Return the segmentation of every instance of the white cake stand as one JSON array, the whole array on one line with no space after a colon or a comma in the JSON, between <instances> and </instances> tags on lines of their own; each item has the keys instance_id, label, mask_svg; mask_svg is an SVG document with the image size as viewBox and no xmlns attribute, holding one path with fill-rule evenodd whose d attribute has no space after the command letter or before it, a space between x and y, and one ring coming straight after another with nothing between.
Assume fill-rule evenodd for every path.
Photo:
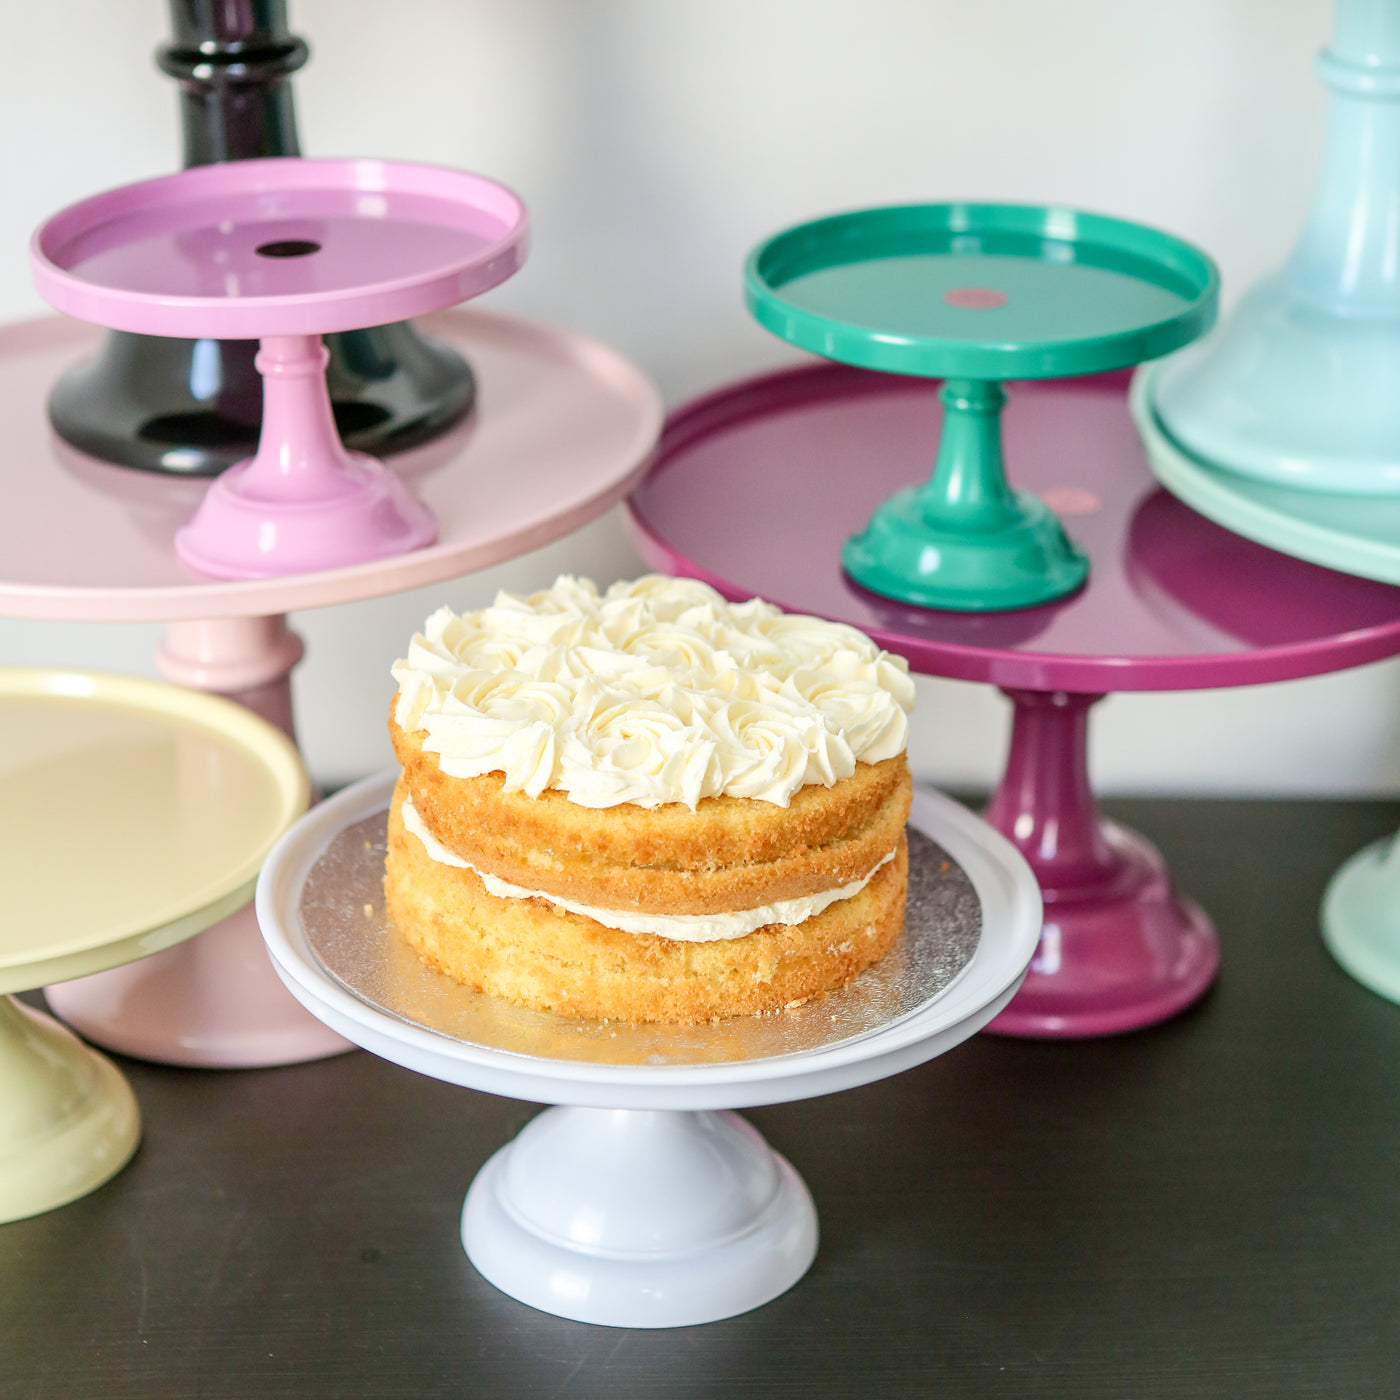
<instances>
[{"instance_id":1,"label":"white cake stand","mask_svg":"<svg viewBox=\"0 0 1400 1400\"><path fill-rule=\"evenodd\" d=\"M341 831L387 807L396 773L368 779L315 808L275 848L259 880L255 907L274 965L294 997L334 1030L384 1058L438 1079L522 1100L554 1103L484 1165L469 1190L462 1218L462 1241L474 1265L494 1286L537 1309L572 1319L611 1326L670 1327L714 1321L755 1308L790 1288L808 1269L817 1250L817 1215L801 1177L748 1123L727 1110L813 1097L875 1081L930 1059L971 1036L1001 1010L1019 986L1038 942L1042 913L1038 887L1027 864L1006 839L950 799L928 792L917 794L910 823L936 841L967 875L981 905L981 939L960 977L943 994L864 1034L817 1051L698 1064L607 1064L593 1059L519 1054L448 1035L369 1005L324 970L307 940L299 913L303 889L314 865Z\"/></svg>"}]
</instances>

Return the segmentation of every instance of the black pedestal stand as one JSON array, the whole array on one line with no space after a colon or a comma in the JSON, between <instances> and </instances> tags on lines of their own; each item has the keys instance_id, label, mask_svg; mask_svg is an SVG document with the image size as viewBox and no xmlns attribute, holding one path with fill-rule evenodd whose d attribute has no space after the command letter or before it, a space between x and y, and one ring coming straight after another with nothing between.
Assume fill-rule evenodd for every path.
<instances>
[{"instance_id":1,"label":"black pedestal stand","mask_svg":"<svg viewBox=\"0 0 1400 1400\"><path fill-rule=\"evenodd\" d=\"M95 358L70 370L56 383L49 400L50 419L61 438L88 455L123 465L181 475L212 476L257 450L263 387L253 363L257 341L178 340L112 331ZM157 54L160 68L179 82L185 165L300 153L289 79L308 59L308 45L288 32L285 0L247 0L235 6L212 0L170 0L174 40ZM421 336L408 322L326 336L330 357L327 376L337 428L346 446L383 457L427 442L461 420L473 406L475 388L470 369L452 349Z\"/></svg>"}]
</instances>

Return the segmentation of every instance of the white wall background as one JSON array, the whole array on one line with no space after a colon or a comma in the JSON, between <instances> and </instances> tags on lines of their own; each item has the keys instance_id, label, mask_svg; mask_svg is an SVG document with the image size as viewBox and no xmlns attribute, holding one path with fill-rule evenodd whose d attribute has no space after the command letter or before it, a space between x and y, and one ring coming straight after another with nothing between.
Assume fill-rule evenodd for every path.
<instances>
[{"instance_id":1,"label":"white wall background","mask_svg":"<svg viewBox=\"0 0 1400 1400\"><path fill-rule=\"evenodd\" d=\"M530 265L486 302L588 332L614 345L652 373L671 402L793 356L748 320L739 297L739 265L752 244L788 222L850 205L957 196L1059 201L1155 223L1203 244L1222 265L1227 307L1252 280L1281 262L1302 222L1322 144L1326 97L1310 66L1329 29L1329 0L1176 0L1169 5L1100 0L437 0L292 0L292 27L312 42L313 60L295 81L301 134L308 155L372 154L446 163L488 172L517 188L531 204L536 233ZM167 27L161 0L3 1L12 56L0 94L0 320L40 314L23 253L31 227L60 206L96 190L177 166L175 91L150 60ZM1390 793L1400 787L1400 664L1384 663L1339 676L1240 691L1113 698L1098 710L1092 751L1096 780L1107 791ZM387 762L383 725L390 662L433 606L480 606L499 586L531 590L565 569L606 581L641 571L615 514L548 548L497 569L397 597L296 615L309 652L294 678L302 743L317 778L334 783ZM1006 703L984 686L923 681L912 754L919 775L952 784L990 785L1004 756ZM0 622L0 661L75 663L152 675L157 627Z\"/></svg>"}]
</instances>

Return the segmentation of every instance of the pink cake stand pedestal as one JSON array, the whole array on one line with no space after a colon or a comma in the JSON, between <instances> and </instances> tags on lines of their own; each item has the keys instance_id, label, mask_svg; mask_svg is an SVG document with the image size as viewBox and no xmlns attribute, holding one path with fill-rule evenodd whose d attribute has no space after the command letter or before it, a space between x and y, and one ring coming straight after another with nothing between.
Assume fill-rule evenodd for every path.
<instances>
[{"instance_id":1,"label":"pink cake stand pedestal","mask_svg":"<svg viewBox=\"0 0 1400 1400\"><path fill-rule=\"evenodd\" d=\"M526 210L514 193L483 177L453 170L385 161L272 158L209 165L107 191L58 212L35 232L30 259L37 288L58 310L118 331L190 339L260 339L256 366L264 381L264 404L258 452L220 475L174 540L178 557L203 574L232 579L275 576L351 565L425 546L436 534L432 513L391 469L366 454L346 452L337 435L325 375L324 333L361 329L451 307L507 279L524 261L528 230Z\"/></svg>"},{"instance_id":2,"label":"pink cake stand pedestal","mask_svg":"<svg viewBox=\"0 0 1400 1400\"><path fill-rule=\"evenodd\" d=\"M781 606L854 624L923 673L999 685L1015 706L1008 766L986 815L1024 854L1040 880L1046 911L1040 944L1023 988L990 1027L1014 1036L1075 1037L1108 1034L1154 1025L1204 994L1219 969L1218 937L1204 912L1176 892L1161 856L1143 837L1100 818L1086 769L1088 720L1093 703L1111 691L1213 688L1282 680L1338 670L1400 653L1400 590L1288 558L1231 534L1194 513L1156 486L1128 411L1126 374L1013 385L1004 415L1004 448L1012 481L1050 504L1092 563L1085 589L1053 605L1002 613L953 613L898 604L861 590L839 568L841 544L892 491L927 476L927 454L940 429L939 384L822 364L746 380L673 413L649 471L628 507L638 548L658 568L706 580L733 599L759 595Z\"/></svg>"},{"instance_id":3,"label":"pink cake stand pedestal","mask_svg":"<svg viewBox=\"0 0 1400 1400\"><path fill-rule=\"evenodd\" d=\"M452 433L394 459L393 469L437 520L436 542L422 548L332 569L224 582L200 576L181 562L174 547L178 530L209 489L207 482L131 471L77 455L53 435L44 413L46 389L66 366L94 351L99 331L56 317L0 328L0 412L7 426L6 452L0 455L0 487L11 506L0 515L0 616L59 620L169 622L157 659L162 675L182 684L230 695L293 734L290 675L303 647L286 625L286 611L365 599L444 580L509 559L570 532L621 500L640 473L663 419L655 387L625 360L595 342L555 329L479 312L455 311L425 318L424 327L465 355L477 372L479 395L477 414ZM230 1067L294 1062L350 1048L293 1000L270 967L251 906L185 944L124 968L47 989L55 1010L90 1039L122 1053L169 1063Z\"/></svg>"}]
</instances>

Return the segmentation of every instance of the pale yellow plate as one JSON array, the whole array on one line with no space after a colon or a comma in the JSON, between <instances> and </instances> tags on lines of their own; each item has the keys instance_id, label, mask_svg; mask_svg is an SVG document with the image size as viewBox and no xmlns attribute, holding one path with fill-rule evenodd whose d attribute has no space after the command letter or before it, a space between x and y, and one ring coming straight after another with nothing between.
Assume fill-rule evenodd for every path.
<instances>
[{"instance_id":1,"label":"pale yellow plate","mask_svg":"<svg viewBox=\"0 0 1400 1400\"><path fill-rule=\"evenodd\" d=\"M44 669L0 670L0 991L20 990L85 975L158 951L202 930L249 901L261 863L279 836L308 805L307 774L293 745L279 730L233 701L157 682L93 673Z\"/></svg>"}]
</instances>

